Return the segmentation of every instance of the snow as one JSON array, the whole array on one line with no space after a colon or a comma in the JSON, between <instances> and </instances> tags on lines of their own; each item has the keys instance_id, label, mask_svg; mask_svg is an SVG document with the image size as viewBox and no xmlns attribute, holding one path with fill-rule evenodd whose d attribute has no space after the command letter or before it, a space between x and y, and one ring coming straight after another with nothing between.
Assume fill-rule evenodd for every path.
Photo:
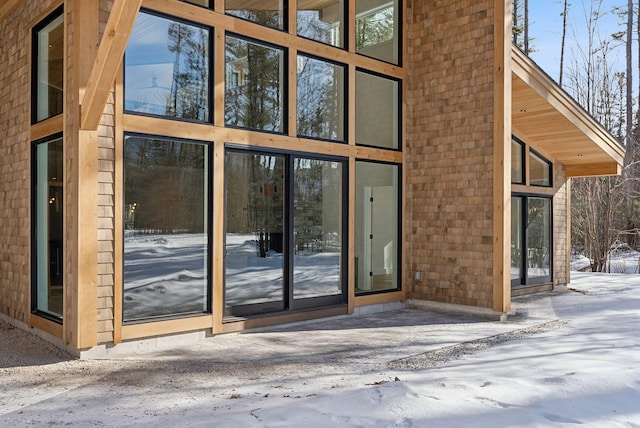
<instances>
[{"instance_id":1,"label":"snow","mask_svg":"<svg viewBox=\"0 0 640 428\"><path fill-rule=\"evenodd\" d=\"M46 354L47 346L28 347L31 360L24 364L14 357L28 334L16 329L7 332L0 329L0 426L15 427L65 425L79 426L290 427L555 427L579 425L587 427L640 427L640 275L573 273L570 290L514 298L512 320L500 323L429 313L412 309L299 324L209 338L193 345L171 347L151 353L133 353L104 360L66 360ZM43 354L40 365L32 360L37 353Z\"/></svg>"}]
</instances>

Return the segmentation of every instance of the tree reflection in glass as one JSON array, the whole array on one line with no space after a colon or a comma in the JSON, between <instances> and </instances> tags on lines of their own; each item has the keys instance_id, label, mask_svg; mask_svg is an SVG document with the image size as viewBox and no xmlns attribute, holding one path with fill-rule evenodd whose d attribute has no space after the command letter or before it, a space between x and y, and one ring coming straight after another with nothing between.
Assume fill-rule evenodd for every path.
<instances>
[{"instance_id":1,"label":"tree reflection in glass","mask_svg":"<svg viewBox=\"0 0 640 428\"><path fill-rule=\"evenodd\" d=\"M225 160L226 187L225 290L225 307L230 307L280 301L280 310L284 297L283 259L284 247L285 159L281 156L227 152Z\"/></svg>"},{"instance_id":2,"label":"tree reflection in glass","mask_svg":"<svg viewBox=\"0 0 640 428\"><path fill-rule=\"evenodd\" d=\"M293 167L294 199L294 217L293 221L294 233L294 270L293 279L294 299L342 294L341 269L342 237L342 163L336 162L299 158L295 158Z\"/></svg>"},{"instance_id":3,"label":"tree reflection in glass","mask_svg":"<svg viewBox=\"0 0 640 428\"><path fill-rule=\"evenodd\" d=\"M139 320L157 317L207 312L209 307L208 288L208 184L209 167L207 145L203 144L162 139L128 136L124 141L124 172L125 178L124 201L124 290L123 317L125 321Z\"/></svg>"},{"instance_id":4,"label":"tree reflection in glass","mask_svg":"<svg viewBox=\"0 0 640 428\"><path fill-rule=\"evenodd\" d=\"M209 56L210 36L209 29L172 20L147 13L140 12L136 20L125 55L125 110L135 112L202 121L210 121L210 105L209 84L210 62Z\"/></svg>"}]
</instances>

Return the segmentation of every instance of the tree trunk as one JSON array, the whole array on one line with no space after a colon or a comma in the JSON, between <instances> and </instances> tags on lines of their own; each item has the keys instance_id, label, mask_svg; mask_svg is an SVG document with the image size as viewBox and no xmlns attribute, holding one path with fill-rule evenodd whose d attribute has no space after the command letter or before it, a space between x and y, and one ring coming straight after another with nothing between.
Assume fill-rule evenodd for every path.
<instances>
[{"instance_id":1,"label":"tree trunk","mask_svg":"<svg viewBox=\"0 0 640 428\"><path fill-rule=\"evenodd\" d=\"M568 0L564 0L563 17L562 33L561 46L560 63L559 78L559 86L562 87L563 85L563 78L564 60L566 39L567 21L568 8L569 6Z\"/></svg>"}]
</instances>

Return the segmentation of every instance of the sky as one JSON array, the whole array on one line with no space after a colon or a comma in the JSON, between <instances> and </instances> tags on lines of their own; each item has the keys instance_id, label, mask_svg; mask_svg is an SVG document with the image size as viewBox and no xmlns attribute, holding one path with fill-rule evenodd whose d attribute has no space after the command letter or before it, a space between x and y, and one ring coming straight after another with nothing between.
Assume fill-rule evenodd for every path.
<instances>
[{"instance_id":1,"label":"sky","mask_svg":"<svg viewBox=\"0 0 640 428\"><path fill-rule=\"evenodd\" d=\"M562 24L563 0L530 0L529 5L530 36L534 38L533 43L534 52L529 56L554 79L558 82L562 31ZM592 0L570 0L570 6L568 14L568 25L565 54L565 68L570 61L570 57L577 54L580 46L584 48L587 44L586 19L590 5L597 3ZM607 38L612 34L624 30L625 19L610 11L616 7L626 9L627 2L622 0L602 0L601 11L604 15L599 24L599 32L602 38ZM625 71L625 53L624 46L620 45L609 58L616 64L614 68L620 71Z\"/></svg>"}]
</instances>

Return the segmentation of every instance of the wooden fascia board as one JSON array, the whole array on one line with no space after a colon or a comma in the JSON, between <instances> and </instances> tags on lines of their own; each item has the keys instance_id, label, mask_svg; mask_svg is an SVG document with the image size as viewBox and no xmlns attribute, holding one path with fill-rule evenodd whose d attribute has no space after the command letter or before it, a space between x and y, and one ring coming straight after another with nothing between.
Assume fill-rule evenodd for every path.
<instances>
[{"instance_id":1,"label":"wooden fascia board","mask_svg":"<svg viewBox=\"0 0 640 428\"><path fill-rule=\"evenodd\" d=\"M87 86L81 101L81 130L96 130L103 111L106 105L109 94L112 90L115 79L139 10L143 0L114 0L111 12L106 25L105 31L99 46L95 60L88 79Z\"/></svg>"},{"instance_id":2,"label":"wooden fascia board","mask_svg":"<svg viewBox=\"0 0 640 428\"><path fill-rule=\"evenodd\" d=\"M0 20L4 19L20 2L20 0L4 0L0 5Z\"/></svg>"},{"instance_id":3,"label":"wooden fascia board","mask_svg":"<svg viewBox=\"0 0 640 428\"><path fill-rule=\"evenodd\" d=\"M522 80L534 91L548 102L557 112L563 116L584 135L601 149L615 162L622 164L624 157L625 150L615 139L615 138L590 116L572 99L521 52L516 48L512 46L512 73Z\"/></svg>"},{"instance_id":4,"label":"wooden fascia board","mask_svg":"<svg viewBox=\"0 0 640 428\"><path fill-rule=\"evenodd\" d=\"M608 163L586 164L568 165L565 166L566 177L577 177L604 176L611 175L621 175L621 164L612 161Z\"/></svg>"}]
</instances>

